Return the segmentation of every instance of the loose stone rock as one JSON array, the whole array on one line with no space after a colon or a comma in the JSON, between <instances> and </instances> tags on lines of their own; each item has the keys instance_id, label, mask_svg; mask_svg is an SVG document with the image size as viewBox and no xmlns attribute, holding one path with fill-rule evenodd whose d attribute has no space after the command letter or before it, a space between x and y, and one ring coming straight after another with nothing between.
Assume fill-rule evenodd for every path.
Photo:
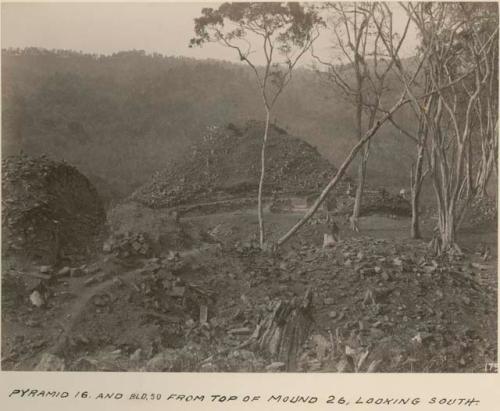
<instances>
[{"instance_id":1,"label":"loose stone rock","mask_svg":"<svg viewBox=\"0 0 500 411\"><path fill-rule=\"evenodd\" d=\"M58 277L62 277L69 276L71 272L71 271L70 267L66 266L64 267L58 271L57 275Z\"/></svg>"},{"instance_id":2,"label":"loose stone rock","mask_svg":"<svg viewBox=\"0 0 500 411\"><path fill-rule=\"evenodd\" d=\"M32 292L30 296L30 300L33 305L39 308L43 306L45 302L42 296L38 290L36 290Z\"/></svg>"},{"instance_id":3,"label":"loose stone rock","mask_svg":"<svg viewBox=\"0 0 500 411\"><path fill-rule=\"evenodd\" d=\"M268 372L274 372L283 371L285 368L285 363L281 362L274 362L265 367Z\"/></svg>"},{"instance_id":4,"label":"loose stone rock","mask_svg":"<svg viewBox=\"0 0 500 411\"><path fill-rule=\"evenodd\" d=\"M41 358L39 364L35 367L35 371L65 371L65 365L64 360L60 358L55 355L48 353L44 353Z\"/></svg>"},{"instance_id":5,"label":"loose stone rock","mask_svg":"<svg viewBox=\"0 0 500 411\"><path fill-rule=\"evenodd\" d=\"M331 319L332 319L336 317L337 317L337 312L335 311L330 311L329 314L328 314Z\"/></svg>"},{"instance_id":6,"label":"loose stone rock","mask_svg":"<svg viewBox=\"0 0 500 411\"><path fill-rule=\"evenodd\" d=\"M50 266L44 265L45 266L40 266L39 271L41 272L39 273L47 274L51 273L52 269Z\"/></svg>"}]
</instances>

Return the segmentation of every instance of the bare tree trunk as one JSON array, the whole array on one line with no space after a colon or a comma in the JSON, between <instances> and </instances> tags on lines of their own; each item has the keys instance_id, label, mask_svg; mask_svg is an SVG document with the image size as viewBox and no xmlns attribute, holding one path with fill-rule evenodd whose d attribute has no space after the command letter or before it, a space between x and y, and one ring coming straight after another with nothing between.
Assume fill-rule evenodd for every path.
<instances>
[{"instance_id":1,"label":"bare tree trunk","mask_svg":"<svg viewBox=\"0 0 500 411\"><path fill-rule=\"evenodd\" d=\"M498 180L498 174L499 176L498 169L498 159L497 155L498 151L498 135L499 131L498 124L498 118L497 118L495 123L494 132L494 146L493 144L494 149L494 153L493 157L495 174Z\"/></svg>"},{"instance_id":2,"label":"bare tree trunk","mask_svg":"<svg viewBox=\"0 0 500 411\"><path fill-rule=\"evenodd\" d=\"M351 217L351 229L356 232L359 231L359 218L361 209L363 192L364 192L364 187L366 175L366 170L368 153L369 147L367 143L364 148L358 167L357 185L356 190L352 216Z\"/></svg>"},{"instance_id":3,"label":"bare tree trunk","mask_svg":"<svg viewBox=\"0 0 500 411\"><path fill-rule=\"evenodd\" d=\"M411 223L411 238L416 239L421 238L421 235L419 221L419 202L421 189L423 180L422 171L424 155L424 148L423 144L418 146L417 156L414 175L412 176L411 197L412 220Z\"/></svg>"},{"instance_id":4,"label":"bare tree trunk","mask_svg":"<svg viewBox=\"0 0 500 411\"><path fill-rule=\"evenodd\" d=\"M370 141L368 141L363 148L363 151L358 168L357 185L354 205L353 208L353 213L350 220L351 222L351 230L358 232L359 230L359 218L362 204L362 200L366 178L367 164L370 151ZM377 112L376 108L372 108L368 122L368 129L372 129ZM363 137L362 128L362 113L358 113L357 119L358 125L358 134L360 141ZM362 99L359 102L361 109L362 105Z\"/></svg>"},{"instance_id":5,"label":"bare tree trunk","mask_svg":"<svg viewBox=\"0 0 500 411\"><path fill-rule=\"evenodd\" d=\"M451 203L447 208L444 204L444 202L438 202L438 232L435 233L435 252L439 255L456 252L461 253L461 251L456 241L456 236L457 228L460 222L461 217L455 212L455 206Z\"/></svg>"},{"instance_id":6,"label":"bare tree trunk","mask_svg":"<svg viewBox=\"0 0 500 411\"><path fill-rule=\"evenodd\" d=\"M453 214L448 212L446 220L444 222L441 233L441 252L445 252L452 249L456 248L455 229L455 219Z\"/></svg>"},{"instance_id":7,"label":"bare tree trunk","mask_svg":"<svg viewBox=\"0 0 500 411\"><path fill-rule=\"evenodd\" d=\"M487 186L493 170L494 163L494 159L493 157L497 154L492 152L488 154L488 158L486 160L486 156L483 156L481 163L480 161L480 166L479 175L477 179L476 187L477 193L476 191L476 196L481 197L487 197Z\"/></svg>"},{"instance_id":8,"label":"bare tree trunk","mask_svg":"<svg viewBox=\"0 0 500 411\"><path fill-rule=\"evenodd\" d=\"M416 191L412 191L412 199L411 206L412 210L411 231L411 238L414 239L420 239L421 237L420 227L419 220L419 209L418 211L419 203L419 193Z\"/></svg>"},{"instance_id":9,"label":"bare tree trunk","mask_svg":"<svg viewBox=\"0 0 500 411\"><path fill-rule=\"evenodd\" d=\"M454 209L456 205L452 198L448 195L446 185L439 182L443 185L438 186L438 190L440 190L440 194L443 201L438 202L438 218L439 240L439 245L436 250L439 254L443 254L457 248L455 240L455 213Z\"/></svg>"},{"instance_id":10,"label":"bare tree trunk","mask_svg":"<svg viewBox=\"0 0 500 411\"><path fill-rule=\"evenodd\" d=\"M361 156L358 168L357 184L354 204L352 214L350 220L351 230L355 231L359 231L358 222L360 212L366 172L366 165L368 145L363 148L363 156ZM361 140L363 136L362 130L363 112L363 97L362 92L363 82L363 78L360 73L359 62L359 57L357 53L355 57L357 87L356 104L356 128L358 140Z\"/></svg>"},{"instance_id":11,"label":"bare tree trunk","mask_svg":"<svg viewBox=\"0 0 500 411\"><path fill-rule=\"evenodd\" d=\"M259 243L261 248L265 247L264 246L265 238L265 230L263 217L263 213L262 194L265 175L265 160L266 148L268 136L269 125L270 119L270 110L266 106L266 116L265 129L264 133L262 146L261 151L261 172L258 190L258 211L259 233Z\"/></svg>"}]
</instances>

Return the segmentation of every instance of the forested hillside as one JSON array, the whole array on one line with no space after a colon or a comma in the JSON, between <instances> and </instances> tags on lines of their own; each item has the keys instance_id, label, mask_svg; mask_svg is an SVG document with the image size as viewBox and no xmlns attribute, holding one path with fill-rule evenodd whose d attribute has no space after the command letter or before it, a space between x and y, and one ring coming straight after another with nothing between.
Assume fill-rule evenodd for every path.
<instances>
[{"instance_id":1,"label":"forested hillside","mask_svg":"<svg viewBox=\"0 0 500 411\"><path fill-rule=\"evenodd\" d=\"M253 79L245 67L227 62L149 55L141 51L120 52L109 56L88 55L69 51L53 51L32 48L21 50L2 50L2 146L4 155L22 152L29 154L46 153L56 159L63 159L83 170L108 195L127 194L202 136L206 127L262 118L262 109ZM352 106L337 92L322 82L311 69L299 69L278 105L274 122L291 133L300 136L313 145L326 157L337 164L353 144L355 138ZM390 185L407 183L407 163L413 154L413 145L388 124L376 139L370 159L370 183ZM392 89L396 92L399 85L394 82ZM393 173L400 166L403 172ZM412 121L408 114L405 124Z\"/></svg>"}]
</instances>

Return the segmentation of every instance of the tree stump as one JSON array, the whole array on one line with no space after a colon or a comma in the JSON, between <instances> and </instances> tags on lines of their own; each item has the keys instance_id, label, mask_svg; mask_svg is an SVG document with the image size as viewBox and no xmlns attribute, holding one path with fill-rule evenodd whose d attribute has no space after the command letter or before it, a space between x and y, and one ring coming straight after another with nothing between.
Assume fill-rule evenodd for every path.
<instances>
[{"instance_id":1,"label":"tree stump","mask_svg":"<svg viewBox=\"0 0 500 411\"><path fill-rule=\"evenodd\" d=\"M323 248L327 248L335 246L337 242L333 235L325 233L324 235L323 242Z\"/></svg>"},{"instance_id":2,"label":"tree stump","mask_svg":"<svg viewBox=\"0 0 500 411\"><path fill-rule=\"evenodd\" d=\"M301 299L295 298L289 302L281 300L277 302L272 313L265 318L259 325L259 330L258 347L260 351L271 356L274 361L284 362L286 371L295 371L297 368L297 360L300 348L308 337L313 320L312 315L312 294L310 290L307 290L305 296Z\"/></svg>"}]
</instances>

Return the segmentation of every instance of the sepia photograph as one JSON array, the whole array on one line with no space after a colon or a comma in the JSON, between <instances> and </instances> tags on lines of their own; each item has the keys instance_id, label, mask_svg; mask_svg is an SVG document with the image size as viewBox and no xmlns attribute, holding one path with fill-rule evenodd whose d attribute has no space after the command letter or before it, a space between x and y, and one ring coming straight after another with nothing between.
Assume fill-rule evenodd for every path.
<instances>
[{"instance_id":1,"label":"sepia photograph","mask_svg":"<svg viewBox=\"0 0 500 411\"><path fill-rule=\"evenodd\" d=\"M1 371L213 373L498 373L498 294L497 257L499 8L498 2L333 2L125 3L1 3L1 154L2 158L1 297Z\"/></svg>"}]
</instances>

